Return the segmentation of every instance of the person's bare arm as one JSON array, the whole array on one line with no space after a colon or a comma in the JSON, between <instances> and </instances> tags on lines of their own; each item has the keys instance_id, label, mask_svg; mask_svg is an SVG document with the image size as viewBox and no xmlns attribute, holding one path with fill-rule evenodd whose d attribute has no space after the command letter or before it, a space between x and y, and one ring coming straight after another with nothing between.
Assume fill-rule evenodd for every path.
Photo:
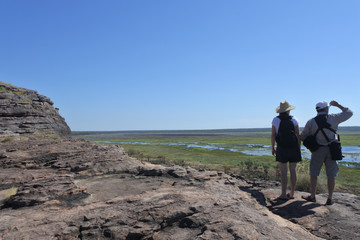
<instances>
[{"instance_id":1,"label":"person's bare arm","mask_svg":"<svg viewBox=\"0 0 360 240\"><path fill-rule=\"evenodd\" d=\"M276 156L275 142L276 132L275 126L272 126L271 142L272 148L272 155L275 156Z\"/></svg>"},{"instance_id":2,"label":"person's bare arm","mask_svg":"<svg viewBox=\"0 0 360 240\"><path fill-rule=\"evenodd\" d=\"M297 137L298 141L299 149L301 147L301 143L300 134L299 126L298 124L295 128L295 133Z\"/></svg>"},{"instance_id":3,"label":"person's bare arm","mask_svg":"<svg viewBox=\"0 0 360 240\"><path fill-rule=\"evenodd\" d=\"M343 111L343 110L345 107L340 104L336 101L334 101L334 100L330 102L331 107L332 106L335 106L339 108L339 109Z\"/></svg>"}]
</instances>

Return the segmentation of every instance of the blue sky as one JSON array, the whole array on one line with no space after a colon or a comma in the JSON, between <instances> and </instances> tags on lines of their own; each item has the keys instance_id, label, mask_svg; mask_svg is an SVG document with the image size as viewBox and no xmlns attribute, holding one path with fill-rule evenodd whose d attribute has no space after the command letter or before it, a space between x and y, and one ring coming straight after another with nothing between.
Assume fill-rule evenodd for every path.
<instances>
[{"instance_id":1,"label":"blue sky","mask_svg":"<svg viewBox=\"0 0 360 240\"><path fill-rule=\"evenodd\" d=\"M72 130L157 130L247 128L270 127L276 108L283 99L298 107L290 113L299 119L301 127L315 114L315 104L319 101L336 100L354 111L354 116L341 126L360 126L360 30L360 1L310 0L295 1L261 0L140 0L110 0L104 1L74 0L12 0L0 2L0 81L35 90L51 98ZM338 112L337 108L331 108L330 112Z\"/></svg>"}]
</instances>

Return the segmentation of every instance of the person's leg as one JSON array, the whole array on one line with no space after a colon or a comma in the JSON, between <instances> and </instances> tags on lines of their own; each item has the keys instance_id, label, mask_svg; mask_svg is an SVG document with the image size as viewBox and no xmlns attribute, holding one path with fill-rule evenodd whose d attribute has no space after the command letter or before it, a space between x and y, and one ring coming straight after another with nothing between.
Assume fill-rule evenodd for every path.
<instances>
[{"instance_id":1,"label":"person's leg","mask_svg":"<svg viewBox=\"0 0 360 240\"><path fill-rule=\"evenodd\" d=\"M333 194L335 186L335 177L327 177L328 193L328 199L332 199Z\"/></svg>"},{"instance_id":2,"label":"person's leg","mask_svg":"<svg viewBox=\"0 0 360 240\"><path fill-rule=\"evenodd\" d=\"M310 195L306 196L302 196L302 198L308 201L312 202L316 202L316 192L317 180L317 176L310 176Z\"/></svg>"},{"instance_id":3,"label":"person's leg","mask_svg":"<svg viewBox=\"0 0 360 240\"><path fill-rule=\"evenodd\" d=\"M326 152L326 148L322 147L320 147L317 151L313 152L312 152L309 169L310 167L310 196L304 197L302 197L308 201L314 202L317 200L315 199L316 195L317 179L320 173L321 169L322 166L325 159Z\"/></svg>"},{"instance_id":4,"label":"person's leg","mask_svg":"<svg viewBox=\"0 0 360 240\"><path fill-rule=\"evenodd\" d=\"M288 181L287 176L287 163L285 163L279 162L281 177L281 192L282 192L280 196L278 197L281 198L286 198L287 182Z\"/></svg>"},{"instance_id":5,"label":"person's leg","mask_svg":"<svg viewBox=\"0 0 360 240\"><path fill-rule=\"evenodd\" d=\"M332 200L333 194L335 187L335 177L337 176L339 168L337 162L331 159L331 156L330 151L329 151L326 157L325 163L325 167L327 175L328 196L328 201L327 199L326 205L331 205L333 204Z\"/></svg>"},{"instance_id":6,"label":"person's leg","mask_svg":"<svg viewBox=\"0 0 360 240\"><path fill-rule=\"evenodd\" d=\"M296 169L296 167L297 163L295 162L291 162L289 163L290 179L290 191L289 195L291 199L294 195L295 188L297 180Z\"/></svg>"},{"instance_id":7,"label":"person's leg","mask_svg":"<svg viewBox=\"0 0 360 240\"><path fill-rule=\"evenodd\" d=\"M316 176L310 176L310 188L311 198L313 198L314 199L316 194L317 178Z\"/></svg>"}]
</instances>

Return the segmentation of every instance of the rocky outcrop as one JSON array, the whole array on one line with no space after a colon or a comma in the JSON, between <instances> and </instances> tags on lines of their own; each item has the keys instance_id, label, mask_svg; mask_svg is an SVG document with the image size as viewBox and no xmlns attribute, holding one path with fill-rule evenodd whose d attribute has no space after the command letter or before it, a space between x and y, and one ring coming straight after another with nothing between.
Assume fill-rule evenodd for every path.
<instances>
[{"instance_id":1,"label":"rocky outcrop","mask_svg":"<svg viewBox=\"0 0 360 240\"><path fill-rule=\"evenodd\" d=\"M296 198L285 202L273 201L280 192L278 183L268 183L246 180L238 176L209 171L198 171L188 167L155 165L129 157L122 148L116 145L102 145L69 138L55 138L51 135L66 136L70 135L70 129L54 107L52 101L34 91L15 87L0 82L0 134L7 137L7 141L0 141L0 239L51 239L55 240L78 239L171 240L191 239L198 240L239 239L359 239L360 217L360 197L355 195L335 193L336 203L331 206L324 206L318 203L307 203L299 197L303 193L296 192ZM319 195L318 202L325 201L326 197ZM25 134L26 138L19 138Z\"/></svg>"},{"instance_id":2,"label":"rocky outcrop","mask_svg":"<svg viewBox=\"0 0 360 240\"><path fill-rule=\"evenodd\" d=\"M272 199L280 192L277 183L273 184L273 189L254 182L250 182L238 177L210 171L198 171L188 167L155 165L129 157L122 148L115 145L100 145L82 140L62 139L42 139L37 138L24 141L17 141L0 143L2 151L0 162L0 239L141 239L145 240L180 239L306 239L359 239L359 197L354 195L340 196L335 204L329 207L306 203L299 197L285 203L275 203ZM342 228L348 231L346 236Z\"/></svg>"},{"instance_id":3,"label":"rocky outcrop","mask_svg":"<svg viewBox=\"0 0 360 240\"><path fill-rule=\"evenodd\" d=\"M71 131L63 117L60 116L57 109L53 107L53 102L47 97L39 94L35 91L17 87L1 82L0 83L0 138L19 138L20 136L37 134L44 135L56 135L62 137L71 135Z\"/></svg>"}]
</instances>

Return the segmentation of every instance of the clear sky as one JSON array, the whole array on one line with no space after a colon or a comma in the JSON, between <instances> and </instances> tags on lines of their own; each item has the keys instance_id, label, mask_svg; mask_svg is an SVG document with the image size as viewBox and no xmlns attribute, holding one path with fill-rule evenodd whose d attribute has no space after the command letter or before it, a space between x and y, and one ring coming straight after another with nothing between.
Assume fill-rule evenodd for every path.
<instances>
[{"instance_id":1,"label":"clear sky","mask_svg":"<svg viewBox=\"0 0 360 240\"><path fill-rule=\"evenodd\" d=\"M354 116L341 126L360 126L360 0L304 0L298 1L276 0L98 0L0 0L0 81L35 90L51 98L72 130L160 130L248 128L271 127L272 118L276 116L275 109L283 99L298 107L290 113L299 119L301 127L315 114L315 104L319 101L336 100L354 111ZM340 111L332 107L330 113Z\"/></svg>"}]
</instances>

